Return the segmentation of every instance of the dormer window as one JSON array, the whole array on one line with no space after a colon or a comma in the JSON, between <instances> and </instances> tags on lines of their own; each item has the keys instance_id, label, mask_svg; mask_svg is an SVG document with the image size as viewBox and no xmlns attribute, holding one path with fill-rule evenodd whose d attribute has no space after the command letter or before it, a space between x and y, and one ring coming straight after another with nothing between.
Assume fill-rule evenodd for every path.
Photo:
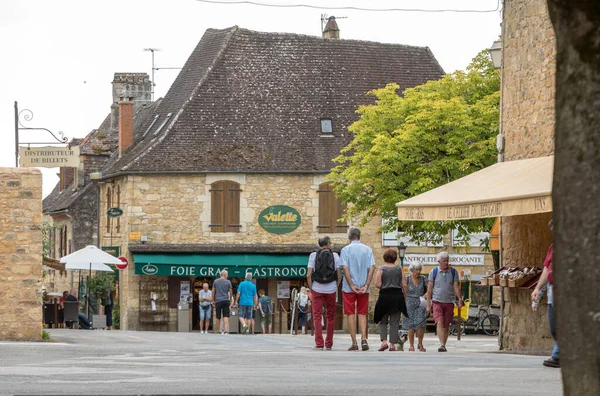
<instances>
[{"instance_id":1,"label":"dormer window","mask_svg":"<svg viewBox=\"0 0 600 396\"><path fill-rule=\"evenodd\" d=\"M333 129L332 126L332 121L333 120L324 118L320 120L321 130L321 136L332 136Z\"/></svg>"}]
</instances>

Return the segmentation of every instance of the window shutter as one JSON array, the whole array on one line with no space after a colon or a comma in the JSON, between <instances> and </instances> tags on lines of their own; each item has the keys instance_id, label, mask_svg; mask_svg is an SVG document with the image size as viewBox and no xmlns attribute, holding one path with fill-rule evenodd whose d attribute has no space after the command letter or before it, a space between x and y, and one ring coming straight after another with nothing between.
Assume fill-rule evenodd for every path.
<instances>
[{"instance_id":1,"label":"window shutter","mask_svg":"<svg viewBox=\"0 0 600 396\"><path fill-rule=\"evenodd\" d=\"M180 280L186 278L175 277L177 276L172 276L168 278L168 307L178 309L178 304L180 300Z\"/></svg>"},{"instance_id":2,"label":"window shutter","mask_svg":"<svg viewBox=\"0 0 600 396\"><path fill-rule=\"evenodd\" d=\"M319 209L319 213L317 231L320 233L330 233L334 232L334 229L332 219L335 219L335 213L331 213L332 205L336 202L332 202L334 197L331 189L329 183L324 183L319 185L319 189L317 191L319 199L318 201Z\"/></svg>"},{"instance_id":3,"label":"window shutter","mask_svg":"<svg viewBox=\"0 0 600 396\"><path fill-rule=\"evenodd\" d=\"M225 221L225 214L226 182L222 181L211 183L211 222L210 227L212 232L225 232L226 228Z\"/></svg>"},{"instance_id":4,"label":"window shutter","mask_svg":"<svg viewBox=\"0 0 600 396\"><path fill-rule=\"evenodd\" d=\"M240 186L238 183L230 181L225 182L226 188L225 211L225 232L239 232L241 228L240 219L240 195L241 191Z\"/></svg>"},{"instance_id":5,"label":"window shutter","mask_svg":"<svg viewBox=\"0 0 600 396\"><path fill-rule=\"evenodd\" d=\"M336 197L335 200L337 205L336 206L336 212L337 214L335 220L335 228L336 228L335 232L341 233L347 231L348 226L346 221L342 221L338 220L345 214L345 206L343 205L342 204L341 200Z\"/></svg>"}]
</instances>

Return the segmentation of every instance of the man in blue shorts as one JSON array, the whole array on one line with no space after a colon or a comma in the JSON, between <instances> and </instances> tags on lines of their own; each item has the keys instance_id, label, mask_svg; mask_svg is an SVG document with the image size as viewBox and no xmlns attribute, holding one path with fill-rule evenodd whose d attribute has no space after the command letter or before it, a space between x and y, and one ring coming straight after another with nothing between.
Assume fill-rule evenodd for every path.
<instances>
[{"instance_id":1,"label":"man in blue shorts","mask_svg":"<svg viewBox=\"0 0 600 396\"><path fill-rule=\"evenodd\" d=\"M248 326L245 322L252 320L252 313L253 309L258 303L256 286L251 281L252 277L252 273L246 273L244 281L238 285L235 304L239 306L239 318L241 326L240 333L243 334L247 334L248 330Z\"/></svg>"},{"instance_id":2,"label":"man in blue shorts","mask_svg":"<svg viewBox=\"0 0 600 396\"><path fill-rule=\"evenodd\" d=\"M199 305L200 327L200 333L207 333L211 317L212 307L212 292L209 288L207 283L203 283L203 287L199 292Z\"/></svg>"}]
</instances>

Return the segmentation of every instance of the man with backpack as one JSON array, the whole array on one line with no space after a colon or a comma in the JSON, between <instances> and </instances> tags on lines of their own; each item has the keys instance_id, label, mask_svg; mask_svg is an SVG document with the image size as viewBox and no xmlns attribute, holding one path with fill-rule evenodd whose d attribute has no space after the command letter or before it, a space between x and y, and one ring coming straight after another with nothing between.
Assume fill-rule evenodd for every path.
<instances>
[{"instance_id":1,"label":"man with backpack","mask_svg":"<svg viewBox=\"0 0 600 396\"><path fill-rule=\"evenodd\" d=\"M437 328L437 334L441 345L438 349L438 352L447 352L446 345L449 332L449 327L452 322L454 314L454 301L456 296L460 308L463 304L463 300L458 286L459 276L457 270L449 266L449 254L446 252L440 252L437 256L437 260L439 267L434 268L429 274L427 292L427 306L426 310L429 314L433 309L433 315Z\"/></svg>"},{"instance_id":2,"label":"man with backpack","mask_svg":"<svg viewBox=\"0 0 600 396\"><path fill-rule=\"evenodd\" d=\"M309 287L312 291L312 307L315 338L315 349L324 350L322 349L331 350L333 345L334 326L336 298L337 291L342 278L341 275L341 261L339 255L331 250L332 243L328 236L324 236L319 239L319 250L310 254L308 262L307 279ZM322 311L324 305L326 312L326 337L323 341L322 328Z\"/></svg>"}]
</instances>

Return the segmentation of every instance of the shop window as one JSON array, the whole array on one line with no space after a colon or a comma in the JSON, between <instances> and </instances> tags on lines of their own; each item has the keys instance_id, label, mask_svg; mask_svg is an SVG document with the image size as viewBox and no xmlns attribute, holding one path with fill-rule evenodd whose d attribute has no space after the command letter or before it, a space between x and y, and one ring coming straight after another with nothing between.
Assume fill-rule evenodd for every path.
<instances>
[{"instance_id":1,"label":"shop window","mask_svg":"<svg viewBox=\"0 0 600 396\"><path fill-rule=\"evenodd\" d=\"M168 307L177 309L180 301L180 280L184 278L172 276L168 280Z\"/></svg>"},{"instance_id":2,"label":"shop window","mask_svg":"<svg viewBox=\"0 0 600 396\"><path fill-rule=\"evenodd\" d=\"M319 233L343 233L347 231L348 226L346 222L339 220L344 214L345 209L340 201L336 196L333 187L328 183L319 184L319 188L317 191L319 199L319 215L317 228Z\"/></svg>"},{"instance_id":3,"label":"shop window","mask_svg":"<svg viewBox=\"0 0 600 396\"><path fill-rule=\"evenodd\" d=\"M239 232L241 228L240 219L240 199L241 189L238 183L231 181L218 181L211 184L210 192L211 194L211 222L210 227L212 232Z\"/></svg>"}]
</instances>

